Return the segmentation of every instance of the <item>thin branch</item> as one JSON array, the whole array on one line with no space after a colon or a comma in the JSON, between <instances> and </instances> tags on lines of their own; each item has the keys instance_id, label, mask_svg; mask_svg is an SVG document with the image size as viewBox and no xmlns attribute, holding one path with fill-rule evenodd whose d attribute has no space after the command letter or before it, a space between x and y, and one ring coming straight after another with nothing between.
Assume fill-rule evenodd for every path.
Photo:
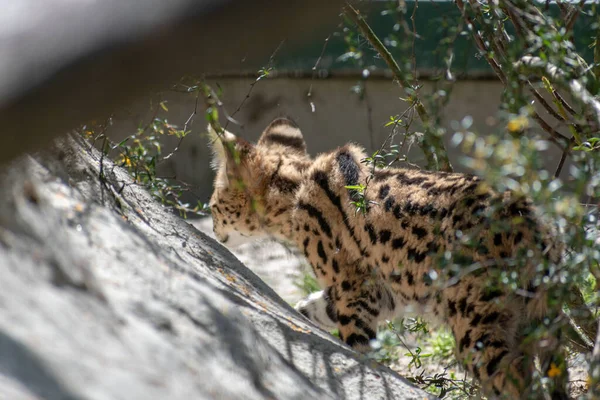
<instances>
[{"instance_id":1,"label":"thin branch","mask_svg":"<svg viewBox=\"0 0 600 400\"><path fill-rule=\"evenodd\" d=\"M180 137L178 142L174 149L167 155L160 160L159 162L161 162L167 160L173 156L179 149L181 145L183 140L187 134L186 134L188 126L190 125L194 117L197 113L198 103L199 99L200 91L198 90L196 95L194 111L193 111L184 124L183 131L183 135Z\"/></svg>"},{"instance_id":2,"label":"thin branch","mask_svg":"<svg viewBox=\"0 0 600 400\"><path fill-rule=\"evenodd\" d=\"M600 80L600 26L597 30L594 45L594 62L593 73L597 81Z\"/></svg>"},{"instance_id":3,"label":"thin branch","mask_svg":"<svg viewBox=\"0 0 600 400\"><path fill-rule=\"evenodd\" d=\"M553 108L546 100L532 85L530 81L528 81L528 85L530 86L530 91L538 101L551 116L558 120L562 122L566 122L565 118L562 116L556 111Z\"/></svg>"},{"instance_id":4,"label":"thin branch","mask_svg":"<svg viewBox=\"0 0 600 400\"><path fill-rule=\"evenodd\" d=\"M431 123L431 119L423 104L419 99L414 89L410 84L407 77L401 69L389 51L372 30L357 10L348 3L345 9L345 13L356 25L361 32L386 63L398 83L409 95L410 101L414 106L422 122L425 131L422 139L421 148L426 158L427 168L451 172L452 168L443 142Z\"/></svg>"},{"instance_id":5,"label":"thin branch","mask_svg":"<svg viewBox=\"0 0 600 400\"><path fill-rule=\"evenodd\" d=\"M416 26L416 12L418 8L418 0L415 0L413 11L410 18L412 23L412 55L411 55L413 67L413 76L416 81L417 78L417 65L415 48L417 35Z\"/></svg>"},{"instance_id":6,"label":"thin branch","mask_svg":"<svg viewBox=\"0 0 600 400\"><path fill-rule=\"evenodd\" d=\"M463 17L468 24L471 24L471 29L476 42L481 51L487 56L486 58L504 84L505 82L505 76L496 60L489 54L489 49L486 45L484 40L472 25L472 21L465 12L462 0L457 0L457 4L461 10ZM531 117L551 136L550 140L558 144L560 147L567 146L569 139L557 131L549 124L535 111ZM557 113L528 81L528 84L532 93L538 100L551 116L564 123L565 119ZM498 39L494 32L487 32L492 39L488 41L492 47L495 53L504 58L506 54L501 39ZM479 4L474 0L469 0L471 6L477 14L482 13ZM520 25L515 12L512 12L513 23L517 26Z\"/></svg>"},{"instance_id":7,"label":"thin branch","mask_svg":"<svg viewBox=\"0 0 600 400\"><path fill-rule=\"evenodd\" d=\"M232 119L242 108L246 102L250 97L253 90L256 84L261 80L267 76L267 73L263 72L264 73L260 73L256 80L250 84L249 90L244 98L233 113L230 115ZM285 40L282 40L277 47L273 52L270 57L267 65L269 70L272 66L275 56L278 52L285 42ZM229 123L229 118L225 125L224 129L226 129Z\"/></svg>"},{"instance_id":8,"label":"thin branch","mask_svg":"<svg viewBox=\"0 0 600 400\"><path fill-rule=\"evenodd\" d=\"M557 131L553 128L535 111L531 116L540 126L540 127L550 135L550 140L554 142L562 148L568 147L569 139Z\"/></svg>"},{"instance_id":9,"label":"thin branch","mask_svg":"<svg viewBox=\"0 0 600 400\"><path fill-rule=\"evenodd\" d=\"M561 158L554 175L555 178L559 178L561 172L564 165L564 163L569 152L568 149L565 149L562 154Z\"/></svg>"},{"instance_id":10,"label":"thin branch","mask_svg":"<svg viewBox=\"0 0 600 400\"><path fill-rule=\"evenodd\" d=\"M557 99L560 102L561 106L567 110L572 116L577 116L577 113L563 97L556 90L552 90L552 94L556 100Z\"/></svg>"},{"instance_id":11,"label":"thin branch","mask_svg":"<svg viewBox=\"0 0 600 400\"><path fill-rule=\"evenodd\" d=\"M571 31L580 13L581 9L585 2L585 0L580 0L578 6L571 6L571 8L565 19L565 28L567 32Z\"/></svg>"},{"instance_id":12,"label":"thin branch","mask_svg":"<svg viewBox=\"0 0 600 400\"><path fill-rule=\"evenodd\" d=\"M529 56L524 56L514 65L521 73L528 74L533 74L539 76L545 76L556 85L568 90L571 96L576 99L589 108L596 120L596 127L600 127L600 102L594 98L580 82L576 79L567 80L566 74L556 66L546 62L538 57Z\"/></svg>"},{"instance_id":13,"label":"thin branch","mask_svg":"<svg viewBox=\"0 0 600 400\"><path fill-rule=\"evenodd\" d=\"M312 69L312 73L311 82L308 93L307 94L307 98L309 99L309 103L311 107L311 112L315 113L316 109L316 108L313 101L312 100L312 96L313 84L315 77L317 74L317 70L318 66L320 63L325 52L330 39L330 35L328 35L325 40L320 54L314 65Z\"/></svg>"},{"instance_id":14,"label":"thin branch","mask_svg":"<svg viewBox=\"0 0 600 400\"><path fill-rule=\"evenodd\" d=\"M476 44L478 48L488 63L492 68L502 83L506 86L506 78L499 63L490 55L490 52L481 36L476 30L473 22L471 18L467 15L464 4L463 0L456 0L456 3L468 27L471 31Z\"/></svg>"}]
</instances>

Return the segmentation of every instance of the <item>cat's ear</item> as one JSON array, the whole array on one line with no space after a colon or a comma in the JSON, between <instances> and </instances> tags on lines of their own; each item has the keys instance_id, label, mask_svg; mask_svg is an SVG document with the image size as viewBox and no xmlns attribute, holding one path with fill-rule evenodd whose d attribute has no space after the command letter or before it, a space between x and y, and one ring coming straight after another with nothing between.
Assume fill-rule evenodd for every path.
<instances>
[{"instance_id":1,"label":"cat's ear","mask_svg":"<svg viewBox=\"0 0 600 400\"><path fill-rule=\"evenodd\" d=\"M223 130L221 134L217 133L209 123L208 130L209 143L213 152L213 157L211 163L211 167L215 170L228 169L236 165L240 165L244 160L252 151L254 146L252 144L241 138L236 137L233 133Z\"/></svg>"},{"instance_id":2,"label":"cat's ear","mask_svg":"<svg viewBox=\"0 0 600 400\"><path fill-rule=\"evenodd\" d=\"M306 144L302 134L297 124L289 118L277 118L271 122L263 132L258 142L257 146L268 147L277 147L280 149L302 153L306 153Z\"/></svg>"}]
</instances>

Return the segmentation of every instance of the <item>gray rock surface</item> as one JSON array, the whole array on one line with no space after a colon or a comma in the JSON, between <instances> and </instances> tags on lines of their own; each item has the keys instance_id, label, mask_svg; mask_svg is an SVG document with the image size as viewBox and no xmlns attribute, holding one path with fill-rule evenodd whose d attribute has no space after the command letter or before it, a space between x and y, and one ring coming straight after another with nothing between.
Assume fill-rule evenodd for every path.
<instances>
[{"instance_id":1,"label":"gray rock surface","mask_svg":"<svg viewBox=\"0 0 600 400\"><path fill-rule=\"evenodd\" d=\"M422 399L430 397L390 370L361 357L303 319L271 289L223 247L165 209L143 189L133 183L127 174L75 136L61 140L51 152L21 159L0 174L0 376L0 399L327 399Z\"/></svg>"}]
</instances>

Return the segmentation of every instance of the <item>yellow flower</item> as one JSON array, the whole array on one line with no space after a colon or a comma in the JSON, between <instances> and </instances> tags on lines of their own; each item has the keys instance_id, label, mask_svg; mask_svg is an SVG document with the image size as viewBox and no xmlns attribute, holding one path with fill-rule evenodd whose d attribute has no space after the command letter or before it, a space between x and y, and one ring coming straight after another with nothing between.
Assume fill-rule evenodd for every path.
<instances>
[{"instance_id":1,"label":"yellow flower","mask_svg":"<svg viewBox=\"0 0 600 400\"><path fill-rule=\"evenodd\" d=\"M131 159L126 155L125 154L121 154L121 158L120 162L124 165L128 167L131 167L132 165Z\"/></svg>"},{"instance_id":2,"label":"yellow flower","mask_svg":"<svg viewBox=\"0 0 600 400\"><path fill-rule=\"evenodd\" d=\"M507 129L511 132L516 133L514 132L519 132L529 127L529 121L527 117L523 116L517 116L509 121L507 125Z\"/></svg>"},{"instance_id":3,"label":"yellow flower","mask_svg":"<svg viewBox=\"0 0 600 400\"><path fill-rule=\"evenodd\" d=\"M551 363L550 368L547 373L548 377L553 378L559 376L562 372L560 368L554 363Z\"/></svg>"}]
</instances>

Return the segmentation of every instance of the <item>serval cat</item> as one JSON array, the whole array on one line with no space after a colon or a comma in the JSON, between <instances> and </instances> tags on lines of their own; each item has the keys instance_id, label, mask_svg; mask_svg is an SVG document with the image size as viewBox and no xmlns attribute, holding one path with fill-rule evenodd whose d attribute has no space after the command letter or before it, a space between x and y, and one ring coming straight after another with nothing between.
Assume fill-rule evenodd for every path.
<instances>
[{"instance_id":1,"label":"serval cat","mask_svg":"<svg viewBox=\"0 0 600 400\"><path fill-rule=\"evenodd\" d=\"M224 243L234 231L248 236L266 234L294 244L305 253L323 290L300 302L295 308L323 328L339 328L340 338L351 347L365 352L376 335L378 322L395 317L410 309L436 317L451 328L457 343L456 355L479 382L488 397L527 398L534 368L533 353L539 354L545 370L558 365L565 371L564 361L557 337L541 337L534 343L523 341L527 333L542 321L556 321L562 318L560 309L550 307L539 269L558 264L563 249L559 241L553 240L553 230L541 221L530 201L509 192L497 193L475 175L392 168L380 169L364 164L366 152L352 143L312 159L307 153L305 142L297 124L281 117L269 124L256 146L226 131L221 135L212 134L217 174L210 203L216 237ZM498 275L517 273L516 289L500 284ZM567 398L562 376L554 386L553 398ZM366 206L363 212L356 212L356 201L363 201ZM366 185L364 192L356 189L358 184Z\"/></svg>"}]
</instances>

